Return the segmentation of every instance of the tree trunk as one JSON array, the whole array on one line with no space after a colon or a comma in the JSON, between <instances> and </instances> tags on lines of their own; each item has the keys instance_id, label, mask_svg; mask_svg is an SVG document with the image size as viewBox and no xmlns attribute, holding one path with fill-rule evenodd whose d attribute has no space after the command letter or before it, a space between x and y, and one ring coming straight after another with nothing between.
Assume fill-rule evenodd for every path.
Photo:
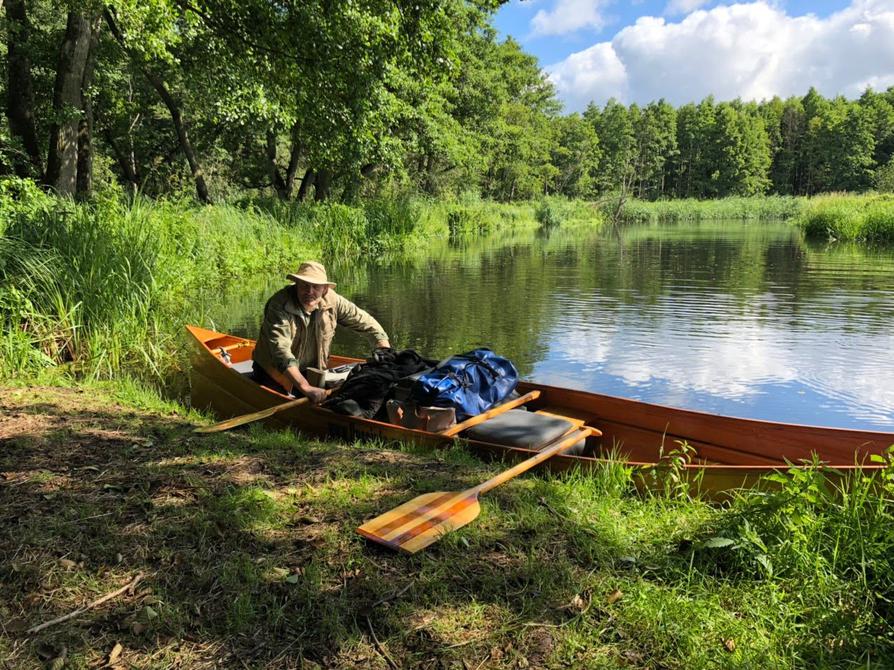
<instances>
[{"instance_id":1,"label":"tree trunk","mask_svg":"<svg viewBox=\"0 0 894 670\"><path fill-rule=\"evenodd\" d=\"M61 47L55 80L53 102L53 122L50 129L49 148L45 182L62 195L74 195L76 191L78 152L78 132L83 113L82 87L90 41L90 24L86 17L69 11L64 39Z\"/></svg>"},{"instance_id":2,"label":"tree trunk","mask_svg":"<svg viewBox=\"0 0 894 670\"><path fill-rule=\"evenodd\" d=\"M286 182L281 174L276 162L277 149L276 142L276 132L272 129L268 129L266 133L266 155L269 173L272 185L280 200L288 200L288 195Z\"/></svg>"},{"instance_id":3,"label":"tree trunk","mask_svg":"<svg viewBox=\"0 0 894 670\"><path fill-rule=\"evenodd\" d=\"M285 179L287 198L291 197L303 148L299 138L300 129L297 121L292 125L291 136L291 147L289 164L286 171Z\"/></svg>"},{"instance_id":4,"label":"tree trunk","mask_svg":"<svg viewBox=\"0 0 894 670\"><path fill-rule=\"evenodd\" d=\"M24 0L6 0L8 71L7 102L7 114L11 133L21 141L28 159L14 158L14 168L17 174L23 177L35 175L43 178L43 165L35 124L33 86L29 53L30 26Z\"/></svg>"},{"instance_id":5,"label":"tree trunk","mask_svg":"<svg viewBox=\"0 0 894 670\"><path fill-rule=\"evenodd\" d=\"M161 78L150 70L128 49L121 33L110 10L106 8L103 13L109 28L116 40L135 63L153 86L167 108L176 131L180 147L186 157L193 178L196 186L197 196L200 201L207 204L212 202L205 180L204 175L188 135L187 125L184 120L178 104L169 91Z\"/></svg>"},{"instance_id":6,"label":"tree trunk","mask_svg":"<svg viewBox=\"0 0 894 670\"><path fill-rule=\"evenodd\" d=\"M317 203L325 200L329 197L332 177L331 171L324 169L317 171L315 179L315 193L314 198Z\"/></svg>"},{"instance_id":7,"label":"tree trunk","mask_svg":"<svg viewBox=\"0 0 894 670\"><path fill-rule=\"evenodd\" d=\"M297 201L304 201L308 195L309 191L315 180L315 173L312 169L308 168L305 173L302 179L297 196Z\"/></svg>"},{"instance_id":8,"label":"tree trunk","mask_svg":"<svg viewBox=\"0 0 894 670\"><path fill-rule=\"evenodd\" d=\"M101 24L99 17L92 19L90 28L91 32L88 53L81 88L83 100L84 116L79 123L78 136L77 161L76 197L80 199L86 199L92 194L93 186L93 140L94 120L92 102L92 98L89 92L92 83Z\"/></svg>"},{"instance_id":9,"label":"tree trunk","mask_svg":"<svg viewBox=\"0 0 894 670\"><path fill-rule=\"evenodd\" d=\"M138 173L132 152L128 155L121 149L110 131L106 130L103 135L111 148L116 160L127 183L131 185L131 193L136 194L139 190L141 179Z\"/></svg>"},{"instance_id":10,"label":"tree trunk","mask_svg":"<svg viewBox=\"0 0 894 670\"><path fill-rule=\"evenodd\" d=\"M203 172L189 138L187 128L182 116L178 105L161 79L157 75L147 70L143 70L147 77L162 99L169 111L176 131L181 148L185 155L196 186L197 196L200 201L211 205L212 201L205 181Z\"/></svg>"}]
</instances>

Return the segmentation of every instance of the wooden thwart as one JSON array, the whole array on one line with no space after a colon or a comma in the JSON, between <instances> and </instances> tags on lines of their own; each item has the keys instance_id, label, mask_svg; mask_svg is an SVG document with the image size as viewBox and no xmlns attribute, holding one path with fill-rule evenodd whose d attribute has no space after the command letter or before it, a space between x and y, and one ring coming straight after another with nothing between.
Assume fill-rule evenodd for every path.
<instances>
[{"instance_id":1,"label":"wooden thwart","mask_svg":"<svg viewBox=\"0 0 894 670\"><path fill-rule=\"evenodd\" d=\"M438 540L443 535L473 521L480 512L479 496L576 444L591 435L598 435L600 431L589 427L585 427L561 438L535 455L481 484L461 492L437 492L421 495L361 525L356 531L368 539L394 549L410 553L415 553Z\"/></svg>"},{"instance_id":2,"label":"wooden thwart","mask_svg":"<svg viewBox=\"0 0 894 670\"><path fill-rule=\"evenodd\" d=\"M492 408L478 415L469 418L446 429L439 434L450 437L457 435L461 432L507 411L539 398L540 394L540 390L533 390L515 399Z\"/></svg>"}]
</instances>

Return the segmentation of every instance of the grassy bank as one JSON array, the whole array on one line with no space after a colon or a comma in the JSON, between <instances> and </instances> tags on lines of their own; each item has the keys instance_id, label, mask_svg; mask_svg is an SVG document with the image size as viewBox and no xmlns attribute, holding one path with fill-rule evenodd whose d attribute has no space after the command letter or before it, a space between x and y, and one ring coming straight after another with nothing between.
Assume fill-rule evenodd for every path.
<instances>
[{"instance_id":1,"label":"grassy bank","mask_svg":"<svg viewBox=\"0 0 894 670\"><path fill-rule=\"evenodd\" d=\"M688 199L652 201L628 200L624 203L619 215L620 221L628 223L669 223L683 221L722 220L783 220L796 217L805 199L782 196L766 196L764 197L732 197L714 200L704 200ZM617 203L607 199L602 205L604 210L613 212Z\"/></svg>"},{"instance_id":2,"label":"grassy bank","mask_svg":"<svg viewBox=\"0 0 894 670\"><path fill-rule=\"evenodd\" d=\"M243 277L291 268L302 258L338 259L391 257L422 252L432 238L490 233L503 228L537 227L534 205L500 205L473 199L432 202L419 199L372 201L357 207L334 204L284 204L274 200L202 207L190 202L136 200L130 203L112 196L82 205L47 195L29 181L2 180L0 188L0 376L31 375L48 366L60 366L83 377L108 378L125 371L168 384L178 378L183 322L204 322L200 296L217 294L222 286Z\"/></svg>"},{"instance_id":3,"label":"grassy bank","mask_svg":"<svg viewBox=\"0 0 894 670\"><path fill-rule=\"evenodd\" d=\"M812 198L807 201L799 218L799 224L805 229L805 234L811 237L848 241L894 242L894 195L884 194L851 195L845 194L831 194Z\"/></svg>"},{"instance_id":4,"label":"grassy bank","mask_svg":"<svg viewBox=\"0 0 894 670\"><path fill-rule=\"evenodd\" d=\"M846 495L829 495L813 472L783 477L779 493L743 497L726 509L668 495L633 496L627 471L617 464L591 476L522 477L484 496L480 519L415 556L397 555L366 543L353 531L359 523L420 493L468 486L495 474L501 466L482 464L459 448L444 452L412 450L394 445L320 443L260 428L199 439L189 431L198 418L131 384L78 386L74 388L0 388L0 525L0 656L11 668L43 668L64 657L65 668L97 667L121 644L116 662L133 667L364 668L427 667L488 668L721 668L890 667L894 660L894 502L894 468L879 482L853 481ZM66 614L129 583L141 573L137 587L67 621L29 635L27 629Z\"/></svg>"}]
</instances>

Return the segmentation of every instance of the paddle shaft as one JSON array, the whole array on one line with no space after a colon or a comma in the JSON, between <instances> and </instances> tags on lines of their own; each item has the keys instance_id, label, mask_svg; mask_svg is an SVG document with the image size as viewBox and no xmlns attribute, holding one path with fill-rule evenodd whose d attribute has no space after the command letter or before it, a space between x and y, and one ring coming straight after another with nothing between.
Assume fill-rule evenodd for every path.
<instances>
[{"instance_id":1,"label":"paddle shaft","mask_svg":"<svg viewBox=\"0 0 894 670\"><path fill-rule=\"evenodd\" d=\"M515 399L492 408L478 415L469 418L444 430L440 434L448 437L452 437L469 428L514 408L536 399L540 396L540 390L533 390L526 394Z\"/></svg>"},{"instance_id":2,"label":"paddle shaft","mask_svg":"<svg viewBox=\"0 0 894 670\"><path fill-rule=\"evenodd\" d=\"M211 426L205 426L194 429L194 432L201 433L210 433L223 431L249 423L267 418L281 411L308 403L310 398L302 397L259 411L231 418L215 424ZM326 392L327 396L334 390L329 388Z\"/></svg>"},{"instance_id":3,"label":"paddle shaft","mask_svg":"<svg viewBox=\"0 0 894 670\"><path fill-rule=\"evenodd\" d=\"M597 432L592 428L584 426L580 431L575 431L562 439L557 443L540 451L534 456L503 472L470 490L480 495L494 488L541 463Z\"/></svg>"}]
</instances>

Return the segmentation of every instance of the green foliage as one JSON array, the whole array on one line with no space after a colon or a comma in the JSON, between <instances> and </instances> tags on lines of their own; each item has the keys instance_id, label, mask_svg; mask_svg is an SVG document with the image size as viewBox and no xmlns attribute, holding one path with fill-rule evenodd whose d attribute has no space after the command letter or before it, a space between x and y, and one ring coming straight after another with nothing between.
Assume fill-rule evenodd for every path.
<instances>
[{"instance_id":1,"label":"green foliage","mask_svg":"<svg viewBox=\"0 0 894 670\"><path fill-rule=\"evenodd\" d=\"M556 207L549 201L545 199L540 202L535 211L535 217L540 224L541 228L545 229L549 229L557 227L562 223L562 219Z\"/></svg>"},{"instance_id":2,"label":"green foliage","mask_svg":"<svg viewBox=\"0 0 894 670\"><path fill-rule=\"evenodd\" d=\"M798 221L809 237L822 237L838 240L886 241L894 240L894 197L887 195L865 195L861 196L836 194L811 198Z\"/></svg>"},{"instance_id":3,"label":"green foliage","mask_svg":"<svg viewBox=\"0 0 894 670\"><path fill-rule=\"evenodd\" d=\"M894 193L894 157L888 163L876 171L876 177L875 186L878 191L886 193Z\"/></svg>"},{"instance_id":4,"label":"green foliage","mask_svg":"<svg viewBox=\"0 0 894 670\"><path fill-rule=\"evenodd\" d=\"M555 139L551 153L551 162L557 171L549 189L552 193L573 198L587 197L595 194L596 178L601 152L598 136L592 124L575 113L566 117L557 117L553 120Z\"/></svg>"},{"instance_id":5,"label":"green foliage","mask_svg":"<svg viewBox=\"0 0 894 670\"><path fill-rule=\"evenodd\" d=\"M261 269L294 263L295 258L320 252L267 216L246 214L231 207L201 208L184 203L136 201L128 205L114 199L79 205L22 186L20 181L0 181L0 194L5 232L0 243L0 319L9 330L4 341L8 349L20 352L26 341L38 349L30 356L3 357L7 368L22 372L49 361L68 364L87 374L106 377L130 366L158 379L173 371L158 368L159 363L176 370L176 360L160 353L177 349L182 314L189 309L189 297L199 286L218 285L229 277L242 276Z\"/></svg>"},{"instance_id":6,"label":"green foliage","mask_svg":"<svg viewBox=\"0 0 894 670\"><path fill-rule=\"evenodd\" d=\"M894 445L885 456L872 457L885 468L872 473L857 471L843 476L815 462L809 467L793 468L766 478L776 489L766 493L745 492L738 497L729 514L722 518L714 533L701 542L699 555L729 579L769 581L781 585L784 601L802 613L800 619L801 636L819 641L823 644L803 644L798 651L809 665L824 665L844 651L870 654L888 644L888 630L880 623L890 617L894 588Z\"/></svg>"}]
</instances>

